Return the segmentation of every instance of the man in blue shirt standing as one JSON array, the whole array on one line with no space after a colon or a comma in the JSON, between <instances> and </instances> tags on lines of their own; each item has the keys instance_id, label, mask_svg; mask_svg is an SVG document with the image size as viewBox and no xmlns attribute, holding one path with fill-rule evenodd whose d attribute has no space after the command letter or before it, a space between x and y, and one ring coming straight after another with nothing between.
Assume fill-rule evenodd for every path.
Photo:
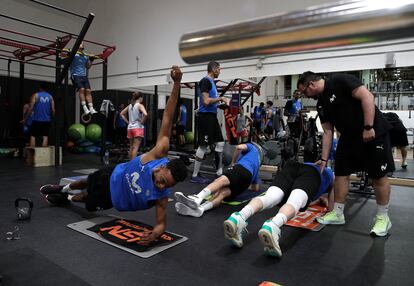
<instances>
[{"instance_id":1,"label":"man in blue shirt standing","mask_svg":"<svg viewBox=\"0 0 414 286\"><path fill-rule=\"evenodd\" d=\"M258 191L259 189L258 181L259 181L258 175L260 164L260 156L257 148L251 143L238 145L234 151L231 165L234 166L230 169L225 171L222 175L196 195L187 196L181 192L176 192L175 196L178 201L175 206L178 213L184 215L196 217L202 216L204 212L216 207L226 198L231 199L235 197L249 188L254 191ZM211 195L213 197L206 201ZM205 199L206 200L203 204L201 204Z\"/></svg>"},{"instance_id":2,"label":"man in blue shirt standing","mask_svg":"<svg viewBox=\"0 0 414 286\"><path fill-rule=\"evenodd\" d=\"M84 54L84 45L83 41L80 45L78 50L74 57L70 67L71 78L76 90L79 92L79 96L83 111L85 115L90 113L94 114L98 112L93 108L93 103L90 84L87 75L87 70L93 65L88 55Z\"/></svg>"},{"instance_id":3,"label":"man in blue shirt standing","mask_svg":"<svg viewBox=\"0 0 414 286\"><path fill-rule=\"evenodd\" d=\"M55 107L53 98L46 90L45 83L41 82L39 85L39 92L32 94L30 101L29 108L24 117L23 122L25 123L32 119L32 123L30 131L30 146L35 148L36 142L36 137L42 137L42 147L48 147L48 138L51 120L55 113ZM33 113L32 118L30 115Z\"/></svg>"},{"instance_id":4,"label":"man in blue shirt standing","mask_svg":"<svg viewBox=\"0 0 414 286\"><path fill-rule=\"evenodd\" d=\"M209 145L215 143L217 170L216 174L219 176L223 173L222 164L222 158L224 147L224 141L220 125L219 125L217 117L217 104L224 101L223 97L218 97L216 85L214 81L220 75L220 67L219 63L213 61L208 63L207 69L208 73L199 83L200 94L199 99L199 105L197 125L198 141L199 146L196 152L195 157L194 168L191 180L191 182L196 183L206 184L211 181L200 176L199 173L202 161Z\"/></svg>"},{"instance_id":5,"label":"man in blue shirt standing","mask_svg":"<svg viewBox=\"0 0 414 286\"><path fill-rule=\"evenodd\" d=\"M183 102L181 98L179 100L179 107L176 126L176 131L178 139L178 144L182 146L183 145L185 144L185 135L187 120L187 109Z\"/></svg>"},{"instance_id":6,"label":"man in blue shirt standing","mask_svg":"<svg viewBox=\"0 0 414 286\"><path fill-rule=\"evenodd\" d=\"M287 116L287 123L291 136L296 137L294 138L299 138L301 129L300 118L300 114L302 107L302 105L300 101L301 93L299 90L295 90L294 94L293 95L293 99L287 101L285 107L284 111L284 115Z\"/></svg>"},{"instance_id":7,"label":"man in blue shirt standing","mask_svg":"<svg viewBox=\"0 0 414 286\"><path fill-rule=\"evenodd\" d=\"M40 188L41 193L46 195L46 199L49 204L58 206L66 204L70 201L85 202L85 206L88 211L94 211L108 209L113 207L119 211L129 211L144 210L155 206L156 218L156 224L151 233L145 233L140 242L147 244L155 240L166 230L166 210L171 187L185 179L187 175L187 170L182 159L174 159L170 161L167 157L168 153L174 114L179 94L182 71L176 66L172 66L171 77L174 82L173 90L164 111L160 129L155 147L148 152L141 155L126 163L118 164L115 168L107 167L90 174L87 179L73 182L65 186L51 185L45 185ZM75 195L70 195L71 190L85 189L88 191Z\"/></svg>"}]
</instances>

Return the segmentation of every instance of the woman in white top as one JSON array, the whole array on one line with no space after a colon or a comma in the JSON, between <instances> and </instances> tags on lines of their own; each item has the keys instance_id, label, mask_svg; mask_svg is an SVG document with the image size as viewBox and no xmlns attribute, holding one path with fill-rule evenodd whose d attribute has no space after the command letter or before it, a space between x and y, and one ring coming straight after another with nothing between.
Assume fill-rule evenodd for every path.
<instances>
[{"instance_id":1,"label":"woman in white top","mask_svg":"<svg viewBox=\"0 0 414 286\"><path fill-rule=\"evenodd\" d=\"M243 106L240 106L238 115L236 117L236 124L237 128L236 131L238 139L238 144L242 143L247 142L249 134L248 129L248 128L253 122L253 121L249 116L244 114L244 110ZM246 121L248 121L247 125Z\"/></svg>"},{"instance_id":2,"label":"woman in white top","mask_svg":"<svg viewBox=\"0 0 414 286\"><path fill-rule=\"evenodd\" d=\"M129 158L130 160L136 157L138 152L139 147L144 136L144 126L147 116L147 112L144 106L141 104L143 99L142 95L138 92L134 92L132 95L130 104L126 108L121 111L120 115L123 120L128 124L127 131L127 137L129 140L130 145L129 154ZM128 112L128 118L125 116Z\"/></svg>"}]
</instances>

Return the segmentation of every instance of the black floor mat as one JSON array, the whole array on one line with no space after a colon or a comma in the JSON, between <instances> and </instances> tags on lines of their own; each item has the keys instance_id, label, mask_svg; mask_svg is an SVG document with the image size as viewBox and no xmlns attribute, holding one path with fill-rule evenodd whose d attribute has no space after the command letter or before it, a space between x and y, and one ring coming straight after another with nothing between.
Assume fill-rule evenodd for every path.
<instances>
[{"instance_id":1,"label":"black floor mat","mask_svg":"<svg viewBox=\"0 0 414 286\"><path fill-rule=\"evenodd\" d=\"M27 285L36 286L34 285L44 286L51 285L55 286L72 285L82 286L90 285L79 278L67 270L57 265L39 253L29 248L24 248L13 251L5 252L0 252L0 275L4 277L1 285L5 285L9 286L14 285Z\"/></svg>"}]
</instances>

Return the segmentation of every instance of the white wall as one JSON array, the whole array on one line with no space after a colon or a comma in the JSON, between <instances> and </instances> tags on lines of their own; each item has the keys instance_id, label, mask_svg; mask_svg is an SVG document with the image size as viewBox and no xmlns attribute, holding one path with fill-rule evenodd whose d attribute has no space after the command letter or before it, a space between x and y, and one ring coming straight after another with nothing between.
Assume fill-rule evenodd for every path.
<instances>
[{"instance_id":1,"label":"white wall","mask_svg":"<svg viewBox=\"0 0 414 286\"><path fill-rule=\"evenodd\" d=\"M75 0L69 1L57 0L50 3L87 15L91 11L95 13L96 17L87 36L90 39L116 45L117 49L109 59L109 75L108 88L119 89L167 84L166 75L170 66L174 64L185 66L183 81L198 81L205 73L205 64L186 67L179 55L178 46L180 37L185 33L268 15L304 9L314 5L338 1L320 0L294 1L273 0L225 0L195 1L173 0L169 1L159 0L144 1L122 0L117 1L103 0ZM397 66L414 66L414 43L409 43L385 46L369 45L371 48L350 49L346 48L332 49L322 52L311 52L267 57L261 70L256 68L257 59L222 63L222 79L226 79L299 74L306 70L325 72L383 68L385 64L385 53L395 51ZM7 14L78 33L82 26L84 20L37 5L27 0L2 0L1 10ZM0 19L0 25L41 36L49 36L53 38L56 33L44 31L38 28L31 28L22 24L16 25L9 20ZM96 67L91 70L90 76L94 89L101 88L101 68ZM41 68L27 68L28 78L30 73L49 74L51 81L54 73ZM99 51L88 45L87 50L94 53ZM0 61L0 68L5 69L5 61Z\"/></svg>"},{"instance_id":2,"label":"white wall","mask_svg":"<svg viewBox=\"0 0 414 286\"><path fill-rule=\"evenodd\" d=\"M118 49L110 59L110 74L117 75L124 73L131 73L130 75L109 77L109 86L113 88L121 88L135 86L143 86L166 83L165 75L168 71L168 67L174 64L185 65L179 56L178 43L181 35L189 32L227 24L237 21L247 20L257 17L296 10L301 10L312 5L338 1L321 0L307 1L284 1L280 0L268 1L239 0L181 1L177 0L167 1L158 0L146 1L131 1L123 0L115 2L106 0L103 6L107 16L102 19L110 19L110 26L106 23L99 23L99 27L103 30L99 35L109 35L112 42L116 43ZM238 77L257 77L275 75L299 74L306 70L321 72L384 68L385 64L385 53L389 51L397 51L413 49L414 45L410 43L378 47L355 49L332 49L326 52L297 54L269 57L265 59L263 68L259 70L256 67L257 60L251 60L222 63L222 79L230 79ZM205 64L184 68L184 81L198 81L205 72ZM414 65L414 52L396 53L396 61L398 66L409 66ZM139 57L138 69L135 57ZM154 69L158 71L149 72Z\"/></svg>"}]
</instances>

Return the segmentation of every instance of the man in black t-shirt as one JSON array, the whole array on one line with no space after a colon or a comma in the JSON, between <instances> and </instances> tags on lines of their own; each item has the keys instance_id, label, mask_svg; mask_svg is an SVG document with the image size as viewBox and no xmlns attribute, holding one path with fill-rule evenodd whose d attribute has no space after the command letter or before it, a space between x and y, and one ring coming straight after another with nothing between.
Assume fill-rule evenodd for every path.
<instances>
[{"instance_id":1,"label":"man in black t-shirt","mask_svg":"<svg viewBox=\"0 0 414 286\"><path fill-rule=\"evenodd\" d=\"M391 145L392 147L396 147L401 150L402 161L401 168L406 169L408 164L407 163L406 158L407 160L407 151L406 147L409 145L407 135L407 130L402 121L396 113L392 112L387 112L389 113L383 113L384 116L388 121L391 124L392 128L389 132L390 136Z\"/></svg>"},{"instance_id":2,"label":"man in black t-shirt","mask_svg":"<svg viewBox=\"0 0 414 286\"><path fill-rule=\"evenodd\" d=\"M317 110L324 131L322 155L320 163L321 171L326 166L331 148L334 126L341 134L338 143L335 158L335 202L333 211L329 212L324 216L316 220L323 224L345 224L345 219L343 213L344 206L349 186L350 174L359 171L366 171L373 182L377 204L377 212L371 234L379 236L386 236L391 226L391 222L388 216L388 210L390 195L390 188L387 173L395 170L388 131L392 128L374 103L374 96L367 89L360 80L353 76L345 74L337 74L326 80L314 73L309 71L301 75L297 84L298 89L307 97L317 99Z\"/></svg>"}]
</instances>

